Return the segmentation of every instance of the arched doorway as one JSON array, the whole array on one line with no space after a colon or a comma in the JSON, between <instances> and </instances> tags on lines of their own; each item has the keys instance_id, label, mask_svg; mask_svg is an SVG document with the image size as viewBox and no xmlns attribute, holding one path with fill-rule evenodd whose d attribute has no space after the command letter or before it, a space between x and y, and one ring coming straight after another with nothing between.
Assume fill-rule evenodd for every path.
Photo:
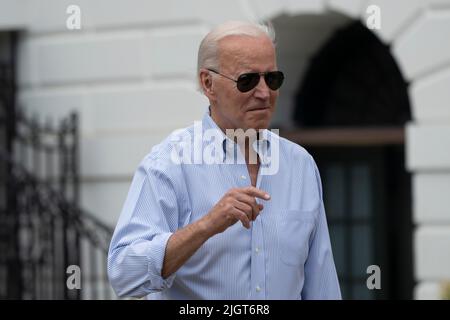
<instances>
[{"instance_id":1,"label":"arched doorway","mask_svg":"<svg viewBox=\"0 0 450 320\"><path fill-rule=\"evenodd\" d=\"M413 282L412 269L412 237L410 176L405 169L404 148L404 125L411 118L407 90L407 86L388 47L359 22L351 21L335 31L311 58L295 95L293 117L297 129L290 131L281 131L284 136L302 145L314 156L322 176L325 203L336 265L344 299L412 299ZM366 285L367 269L372 264L381 268L381 290L369 290Z\"/></svg>"}]
</instances>

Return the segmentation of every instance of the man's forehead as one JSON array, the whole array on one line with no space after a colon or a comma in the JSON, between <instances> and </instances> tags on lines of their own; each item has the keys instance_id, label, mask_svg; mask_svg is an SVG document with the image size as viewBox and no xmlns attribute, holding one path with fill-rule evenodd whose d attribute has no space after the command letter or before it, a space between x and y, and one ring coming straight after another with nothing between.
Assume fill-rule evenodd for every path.
<instances>
[{"instance_id":1,"label":"man's forehead","mask_svg":"<svg viewBox=\"0 0 450 320\"><path fill-rule=\"evenodd\" d=\"M242 35L231 35L225 37L219 41L219 52L243 52L247 51L250 52L254 52L255 47L260 48L262 47L267 50L274 50L273 45L271 40L266 36L260 36L258 37Z\"/></svg>"},{"instance_id":2,"label":"man's forehead","mask_svg":"<svg viewBox=\"0 0 450 320\"><path fill-rule=\"evenodd\" d=\"M275 56L275 50L271 40L265 36L258 37L242 36L237 36L233 35L224 38L219 41L219 59L221 63L238 63L242 65L251 64L255 61L260 59L269 60L274 60Z\"/></svg>"}]
</instances>

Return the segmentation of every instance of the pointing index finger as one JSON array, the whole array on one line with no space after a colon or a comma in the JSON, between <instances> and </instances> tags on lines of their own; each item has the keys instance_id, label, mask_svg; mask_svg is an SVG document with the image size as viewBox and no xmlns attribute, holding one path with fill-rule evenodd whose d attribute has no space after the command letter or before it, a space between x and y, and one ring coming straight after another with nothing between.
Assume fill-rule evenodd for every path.
<instances>
[{"instance_id":1,"label":"pointing index finger","mask_svg":"<svg viewBox=\"0 0 450 320\"><path fill-rule=\"evenodd\" d=\"M265 200L269 200L270 199L270 195L266 192L262 190L252 186L251 186L244 189L244 192L249 195L255 197Z\"/></svg>"}]
</instances>

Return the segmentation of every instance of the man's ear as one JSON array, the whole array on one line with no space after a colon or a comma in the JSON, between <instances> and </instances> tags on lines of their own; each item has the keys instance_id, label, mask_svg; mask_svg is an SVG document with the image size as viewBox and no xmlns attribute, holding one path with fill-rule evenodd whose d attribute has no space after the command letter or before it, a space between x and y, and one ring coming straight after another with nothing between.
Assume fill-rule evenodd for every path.
<instances>
[{"instance_id":1,"label":"man's ear","mask_svg":"<svg viewBox=\"0 0 450 320\"><path fill-rule=\"evenodd\" d=\"M212 82L212 77L209 71L208 70L202 69L200 72L200 77L199 75L200 81L200 85L204 94L209 98L214 94Z\"/></svg>"}]
</instances>

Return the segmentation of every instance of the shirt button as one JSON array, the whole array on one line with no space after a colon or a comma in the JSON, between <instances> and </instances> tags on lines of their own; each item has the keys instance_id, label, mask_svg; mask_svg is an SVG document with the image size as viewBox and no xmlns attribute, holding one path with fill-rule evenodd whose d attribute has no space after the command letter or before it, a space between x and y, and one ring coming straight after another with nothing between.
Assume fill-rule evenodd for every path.
<instances>
[{"instance_id":1,"label":"shirt button","mask_svg":"<svg viewBox=\"0 0 450 320\"><path fill-rule=\"evenodd\" d=\"M243 175L242 174L241 179L245 180L247 178L245 177L247 176Z\"/></svg>"},{"instance_id":2,"label":"shirt button","mask_svg":"<svg viewBox=\"0 0 450 320\"><path fill-rule=\"evenodd\" d=\"M261 289L259 285L257 286L255 287L257 288L255 288L258 293L259 291L260 293Z\"/></svg>"},{"instance_id":3,"label":"shirt button","mask_svg":"<svg viewBox=\"0 0 450 320\"><path fill-rule=\"evenodd\" d=\"M255 249L256 254L257 252L258 254L260 250L257 246Z\"/></svg>"}]
</instances>

